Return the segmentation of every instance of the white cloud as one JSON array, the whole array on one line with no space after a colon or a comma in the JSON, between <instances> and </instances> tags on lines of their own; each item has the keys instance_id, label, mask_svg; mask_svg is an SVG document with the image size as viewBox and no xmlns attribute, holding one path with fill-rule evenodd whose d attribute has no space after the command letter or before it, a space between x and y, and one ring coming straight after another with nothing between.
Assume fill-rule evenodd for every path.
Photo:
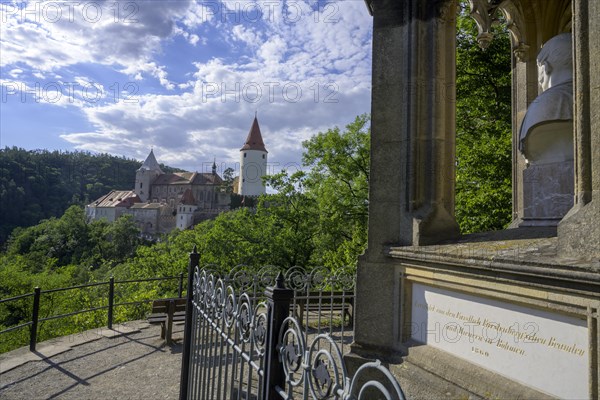
<instances>
[{"instance_id":1,"label":"white cloud","mask_svg":"<svg viewBox=\"0 0 600 400\"><path fill-rule=\"evenodd\" d=\"M17 79L23 72L23 70L18 68L17 68L10 70L8 73L11 77Z\"/></svg>"},{"instance_id":2,"label":"white cloud","mask_svg":"<svg viewBox=\"0 0 600 400\"><path fill-rule=\"evenodd\" d=\"M243 5L251 2L198 3L157 1L140 3L135 24L116 24L106 20L91 27L79 21L72 26L24 23L11 26L9 40L4 42L6 27L2 26L2 51L9 49L8 62L4 56L2 63L12 65L20 61L41 74L84 62L104 64L137 79L141 89L134 102L76 103L94 130L84 132L66 132L60 136L78 148L126 155L143 159L152 145L161 162L189 169L200 169L202 162L211 162L213 158L230 163L239 162L239 150L257 110L270 161L281 166L298 164L301 160L301 142L317 132L349 123L356 115L370 110L371 38L371 21L363 2L343 1L332 3L301 1L287 2L295 6L286 9L283 2L252 2L263 11L262 20L250 19L256 14L244 14ZM172 38L178 34L192 45L202 44L202 52L216 46L215 41L231 47L193 64L195 71L186 77L186 83L170 78L172 65L157 61L157 54L172 44ZM146 86L145 76L153 76L170 92L158 94ZM242 16L220 15L221 10L242 12Z\"/></svg>"},{"instance_id":3,"label":"white cloud","mask_svg":"<svg viewBox=\"0 0 600 400\"><path fill-rule=\"evenodd\" d=\"M171 86L163 69L152 62L154 55L161 50L162 41L181 31L176 29L176 24L179 20L186 27L200 26L204 21L198 11L204 8L191 0L165 1L128 1L124 0L68 2L46 2L35 0L26 3L22 9L15 3L3 3L0 8L2 21L0 28L0 50L2 54L0 66L23 64L40 71L55 71L68 66L84 63L92 63L121 66L122 70L130 74L148 73L158 79L167 87ZM197 42L191 35L189 40Z\"/></svg>"},{"instance_id":4,"label":"white cloud","mask_svg":"<svg viewBox=\"0 0 600 400\"><path fill-rule=\"evenodd\" d=\"M267 40L259 49L258 54L261 57L265 64L271 64L276 65L280 63L283 59L287 48L286 44L282 38L278 35L274 35Z\"/></svg>"},{"instance_id":5,"label":"white cloud","mask_svg":"<svg viewBox=\"0 0 600 400\"><path fill-rule=\"evenodd\" d=\"M196 45L200 40L199 36L195 34L191 34L190 36L189 34L188 40L191 45L196 46Z\"/></svg>"}]
</instances>

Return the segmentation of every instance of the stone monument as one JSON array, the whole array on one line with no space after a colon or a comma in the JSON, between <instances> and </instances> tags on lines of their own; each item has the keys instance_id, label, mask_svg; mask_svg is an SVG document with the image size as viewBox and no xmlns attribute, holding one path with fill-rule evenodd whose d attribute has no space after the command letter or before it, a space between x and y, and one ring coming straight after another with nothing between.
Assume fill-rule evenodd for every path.
<instances>
[{"instance_id":1,"label":"stone monument","mask_svg":"<svg viewBox=\"0 0 600 400\"><path fill-rule=\"evenodd\" d=\"M570 33L563 33L552 38L544 45L537 58L538 78L540 86L543 91L529 106L520 130L519 148L527 160L527 165L523 173L524 209L522 226L533 226L556 225L573 206L574 180L573 115L573 77L572 38Z\"/></svg>"},{"instance_id":2,"label":"stone monument","mask_svg":"<svg viewBox=\"0 0 600 400\"><path fill-rule=\"evenodd\" d=\"M600 398L600 69L600 0L469 0L470 9L479 29L478 39L483 48L493 39L492 25L504 21L512 39L513 113L513 229L460 236L454 218L455 50L457 0L366 0L369 11L373 16L373 52L371 150L368 247L358 264L355 306L355 340L347 359L350 365L377 358L387 361L394 372L402 362L418 366L471 393L488 398ZM559 54L572 37L572 84L568 57ZM537 168L543 176L541 189L529 185ZM545 184L551 167L557 186ZM551 224L526 224L546 218L554 219ZM554 110L558 98L563 106ZM539 77L544 88L540 95Z\"/></svg>"}]
</instances>

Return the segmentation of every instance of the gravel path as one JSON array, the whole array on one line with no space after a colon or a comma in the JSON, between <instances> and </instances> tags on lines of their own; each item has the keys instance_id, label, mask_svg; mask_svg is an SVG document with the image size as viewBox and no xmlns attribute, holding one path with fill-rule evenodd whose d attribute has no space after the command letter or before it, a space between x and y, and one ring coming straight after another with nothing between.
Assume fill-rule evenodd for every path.
<instances>
[{"instance_id":1,"label":"gravel path","mask_svg":"<svg viewBox=\"0 0 600 400\"><path fill-rule=\"evenodd\" d=\"M182 326L174 325L174 344L168 347L160 337L160 326L151 326L141 320L126 324L140 331L111 338L101 336L94 330L79 334L84 339L71 336L51 343L56 347L68 345L70 350L43 360L30 361L8 371L4 371L15 357L23 359L27 354L26 349L21 349L2 355L0 362L0 399L112 399L177 399L179 394L181 359ZM40 352L45 353L40 345Z\"/></svg>"}]
</instances>

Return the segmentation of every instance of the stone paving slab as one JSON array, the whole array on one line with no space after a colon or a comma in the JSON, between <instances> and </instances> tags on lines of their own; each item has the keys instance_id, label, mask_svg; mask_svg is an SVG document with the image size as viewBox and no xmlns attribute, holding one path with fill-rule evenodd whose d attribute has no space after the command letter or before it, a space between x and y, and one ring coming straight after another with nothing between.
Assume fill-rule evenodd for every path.
<instances>
[{"instance_id":1,"label":"stone paving slab","mask_svg":"<svg viewBox=\"0 0 600 400\"><path fill-rule=\"evenodd\" d=\"M145 321L134 321L118 327L113 332L106 328L91 330L78 334L56 339L40 344L38 354L30 353L27 348L18 349L0 356L0 399L100 399L178 399L181 361L182 326L174 326L173 345L168 347L160 337L160 326L149 326Z\"/></svg>"},{"instance_id":2,"label":"stone paving slab","mask_svg":"<svg viewBox=\"0 0 600 400\"><path fill-rule=\"evenodd\" d=\"M38 344L35 352L30 352L28 346L17 349L0 355L0 374L7 372L30 361L35 361L49 358L70 350L74 347L86 343L97 340L101 337L111 338L139 332L139 327L133 326L126 324L117 325L110 329L106 327L97 328L84 332L58 338L51 339L45 342ZM143 324L139 321L139 325Z\"/></svg>"},{"instance_id":3,"label":"stone paving slab","mask_svg":"<svg viewBox=\"0 0 600 400\"><path fill-rule=\"evenodd\" d=\"M143 321L134 321L110 331L105 327L40 343L38 354L30 353L26 347L0 355L0 400L23 399L145 399L178 399L180 378L183 325L174 324L173 345L168 347L160 337L160 326L152 326ZM426 371L407 363L393 368L408 399L475 400L476 396Z\"/></svg>"}]
</instances>

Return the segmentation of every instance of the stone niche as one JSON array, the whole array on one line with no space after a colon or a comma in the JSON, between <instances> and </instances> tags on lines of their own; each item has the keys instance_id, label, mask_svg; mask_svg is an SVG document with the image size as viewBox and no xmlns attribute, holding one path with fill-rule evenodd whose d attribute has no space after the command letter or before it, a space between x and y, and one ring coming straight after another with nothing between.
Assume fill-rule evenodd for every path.
<instances>
[{"instance_id":1,"label":"stone niche","mask_svg":"<svg viewBox=\"0 0 600 400\"><path fill-rule=\"evenodd\" d=\"M599 399L600 321L600 76L600 0L470 0L471 12L479 27L479 41L484 48L492 39L491 27L502 12L512 37L513 111L513 229L461 236L454 218L455 46L457 0L367 0L368 10L374 17L370 191L368 249L358 262L355 310L355 340L347 359L352 365L374 358L385 360L396 373L414 365L453 384L459 393L475 394L485 398L564 398ZM538 66L538 54L551 39L566 32L572 42L572 118L543 118L520 131L549 90Z\"/></svg>"}]
</instances>

